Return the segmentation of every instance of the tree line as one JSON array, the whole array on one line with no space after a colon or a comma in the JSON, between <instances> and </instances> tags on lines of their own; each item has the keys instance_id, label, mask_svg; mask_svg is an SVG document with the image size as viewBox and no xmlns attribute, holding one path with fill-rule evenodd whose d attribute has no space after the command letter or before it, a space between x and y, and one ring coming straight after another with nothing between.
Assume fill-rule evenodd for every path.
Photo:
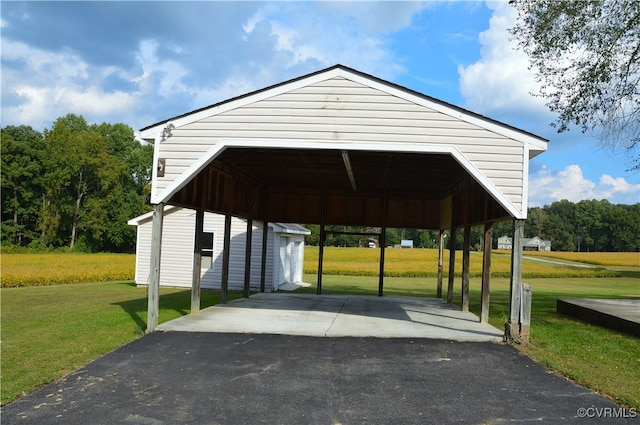
<instances>
[{"instance_id":1,"label":"tree line","mask_svg":"<svg viewBox=\"0 0 640 425\"><path fill-rule=\"evenodd\" d=\"M82 116L70 114L56 120L51 128L41 133L27 126L7 126L1 130L1 236L3 247L25 247L39 249L64 248L77 251L100 252L134 252L136 239L135 227L127 225L127 221L150 210L149 202L153 155L153 146L137 142L132 128L124 124L88 124ZM530 208L525 226L525 237L537 237L551 241L553 251L640 251L640 202L634 205L612 204L606 200L584 200L577 203L563 200L542 207ZM327 246L368 246L368 238L379 239L374 234L381 229L346 226L328 227ZM386 243L391 246L400 244L401 240L413 240L413 247L436 248L439 242L439 232L435 230L407 229L387 229ZM493 246L497 248L497 238L512 235L512 221L494 223ZM471 228L470 247L478 250L482 245L483 227ZM307 237L307 244L318 245L319 225L310 225L311 235ZM461 250L463 243L461 228L456 234L456 247ZM365 232L362 236L348 233Z\"/></svg>"},{"instance_id":2,"label":"tree line","mask_svg":"<svg viewBox=\"0 0 640 425\"><path fill-rule=\"evenodd\" d=\"M28 126L6 126L1 131L1 184L2 192L1 235L3 247L26 247L38 249L65 248L77 251L91 251L131 252L135 247L136 229L126 224L128 220L149 210L150 185L152 173L153 147L136 141L133 129L124 124L88 124L82 116L70 114L56 120L51 128L40 132Z\"/></svg>"}]
</instances>

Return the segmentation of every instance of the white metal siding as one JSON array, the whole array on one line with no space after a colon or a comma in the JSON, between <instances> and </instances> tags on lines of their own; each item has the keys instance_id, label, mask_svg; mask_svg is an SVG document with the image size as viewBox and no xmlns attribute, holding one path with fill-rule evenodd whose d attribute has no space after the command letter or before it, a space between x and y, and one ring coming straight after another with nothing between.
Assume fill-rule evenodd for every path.
<instances>
[{"instance_id":1,"label":"white metal siding","mask_svg":"<svg viewBox=\"0 0 640 425\"><path fill-rule=\"evenodd\" d=\"M160 144L160 157L166 159L165 177L157 179L155 189L158 194L184 172L220 139L282 140L287 139L318 141L333 141L379 143L384 150L384 144L423 143L438 146L455 146L519 209L522 204L522 194L524 161L528 161L523 143L407 100L341 77L335 77L208 117L175 129L172 137Z\"/></svg>"},{"instance_id":2,"label":"white metal siding","mask_svg":"<svg viewBox=\"0 0 640 425\"><path fill-rule=\"evenodd\" d=\"M241 290L244 286L245 254L245 249L247 236L246 231L247 226L246 221L232 217L231 230L230 259L229 270L229 290ZM214 242L214 265L212 270L203 270L201 283L203 287L214 288L219 288L222 278L224 239L224 215L205 213L204 231L215 231ZM262 223L258 222L257 226L254 222L252 234L252 253L250 286L254 289L258 289L260 285L261 270L262 230ZM267 277L271 275L270 260L273 254L267 248ZM271 290L268 277L266 280L267 290ZM268 233L268 239L273 238L272 234Z\"/></svg>"},{"instance_id":3,"label":"white metal siding","mask_svg":"<svg viewBox=\"0 0 640 425\"><path fill-rule=\"evenodd\" d=\"M192 284L192 271L195 230L195 211L187 209L177 209L165 214L163 225L163 234L161 258L161 286L169 286L190 288ZM222 267L222 255L224 243L224 216L205 212L204 225L204 232L214 232L213 269L203 269L201 284L203 288L220 288ZM241 290L244 286L244 274L246 231L246 221L232 217L231 236L231 246L229 276L229 290ZM149 275L152 221L150 219L138 225L135 280L137 284L148 285ZM251 289L258 290L260 285L262 245L262 222L254 222L252 240ZM268 243L266 269L266 290L271 291L273 252ZM267 239L272 240L273 234L269 231Z\"/></svg>"},{"instance_id":4,"label":"white metal siding","mask_svg":"<svg viewBox=\"0 0 640 425\"><path fill-rule=\"evenodd\" d=\"M144 226L137 226L136 260L135 273L135 282L138 284L148 284L150 263L150 254L152 226L148 225Z\"/></svg>"}]
</instances>

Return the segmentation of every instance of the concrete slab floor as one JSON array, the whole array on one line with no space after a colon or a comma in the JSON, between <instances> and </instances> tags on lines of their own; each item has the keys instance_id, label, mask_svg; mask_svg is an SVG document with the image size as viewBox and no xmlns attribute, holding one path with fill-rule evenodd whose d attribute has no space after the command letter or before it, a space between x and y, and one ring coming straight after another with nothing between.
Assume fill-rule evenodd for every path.
<instances>
[{"instance_id":1,"label":"concrete slab floor","mask_svg":"<svg viewBox=\"0 0 640 425\"><path fill-rule=\"evenodd\" d=\"M502 342L503 332L488 324L481 324L478 317L472 313L460 311L459 307L447 304L444 300L432 298L402 298L352 295L320 295L281 293L258 293L249 298L234 300L225 305L217 305L202 310L198 313L186 316L161 324L158 331L170 331L273 334L330 337L426 338L465 341Z\"/></svg>"},{"instance_id":2,"label":"concrete slab floor","mask_svg":"<svg viewBox=\"0 0 640 425\"><path fill-rule=\"evenodd\" d=\"M640 299L564 299L564 301L569 302L587 308L605 313L609 315L614 316L633 322L640 324Z\"/></svg>"},{"instance_id":3,"label":"concrete slab floor","mask_svg":"<svg viewBox=\"0 0 640 425\"><path fill-rule=\"evenodd\" d=\"M596 325L605 327L639 337L640 337L640 299L557 299L557 309L558 313L564 314Z\"/></svg>"}]
</instances>

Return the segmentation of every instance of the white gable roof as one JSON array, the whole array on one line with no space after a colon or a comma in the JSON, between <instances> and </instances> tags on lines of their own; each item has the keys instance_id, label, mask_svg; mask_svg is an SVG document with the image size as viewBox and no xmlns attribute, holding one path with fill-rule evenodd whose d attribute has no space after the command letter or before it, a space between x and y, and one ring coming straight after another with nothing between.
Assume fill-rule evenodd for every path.
<instances>
[{"instance_id":1,"label":"white gable roof","mask_svg":"<svg viewBox=\"0 0 640 425\"><path fill-rule=\"evenodd\" d=\"M176 128L237 108L321 81L339 77L351 80L437 111L457 119L474 124L494 132L526 143L532 152L540 153L547 149L547 140L533 134L436 99L412 90L338 64L332 67L285 82L224 101L151 125L140 130L140 138L153 143L166 127L170 125Z\"/></svg>"},{"instance_id":2,"label":"white gable roof","mask_svg":"<svg viewBox=\"0 0 640 425\"><path fill-rule=\"evenodd\" d=\"M530 133L341 65L332 67L219 103L143 128L139 137L155 143L154 161L164 158L171 173L159 178L154 168L151 203L166 202L209 164L229 148L308 149L382 151L389 152L450 155L494 197L513 217L526 218L528 183L528 160L546 150L547 140ZM382 127L370 125L383 121Z\"/></svg>"}]
</instances>

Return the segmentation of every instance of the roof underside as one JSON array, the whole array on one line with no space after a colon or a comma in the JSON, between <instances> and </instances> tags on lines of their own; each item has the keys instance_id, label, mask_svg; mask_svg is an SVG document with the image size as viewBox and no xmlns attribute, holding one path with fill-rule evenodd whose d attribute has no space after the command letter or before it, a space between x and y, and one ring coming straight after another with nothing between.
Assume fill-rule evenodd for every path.
<instances>
[{"instance_id":1,"label":"roof underside","mask_svg":"<svg viewBox=\"0 0 640 425\"><path fill-rule=\"evenodd\" d=\"M443 199L458 184L464 180L467 174L462 168L450 155L436 154L425 155L387 152L287 149L229 149L224 152L219 160L244 175L251 176L261 190L276 189L348 191L354 191L343 153L345 151L352 169L353 183L357 191L373 194L401 194L433 200Z\"/></svg>"},{"instance_id":2,"label":"roof underside","mask_svg":"<svg viewBox=\"0 0 640 425\"><path fill-rule=\"evenodd\" d=\"M202 208L209 211L268 221L376 226L425 228L445 228L453 225L476 224L507 219L510 215L450 154L426 154L372 151L290 149L229 148L214 160L170 199L168 203L193 208Z\"/></svg>"}]
</instances>

